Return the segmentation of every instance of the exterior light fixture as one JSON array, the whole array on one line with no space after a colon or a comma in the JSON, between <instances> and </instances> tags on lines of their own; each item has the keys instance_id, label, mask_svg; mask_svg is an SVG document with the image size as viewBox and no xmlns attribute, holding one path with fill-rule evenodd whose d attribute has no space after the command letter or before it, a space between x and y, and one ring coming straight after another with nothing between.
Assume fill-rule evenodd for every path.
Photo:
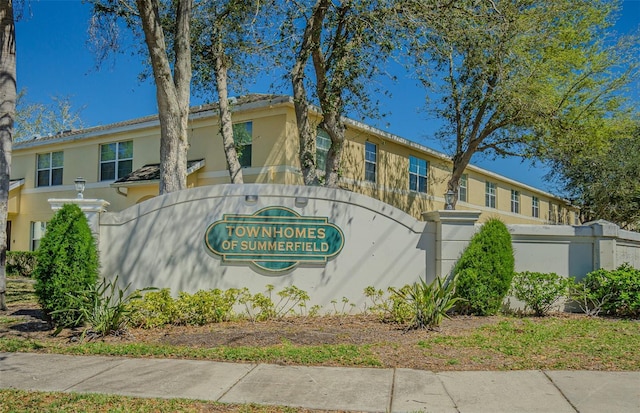
<instances>
[{"instance_id":1,"label":"exterior light fixture","mask_svg":"<svg viewBox=\"0 0 640 413\"><path fill-rule=\"evenodd\" d=\"M83 177L79 177L74 180L75 188L77 192L77 199L83 199L83 193L85 189L86 184L86 180Z\"/></svg>"},{"instance_id":2,"label":"exterior light fixture","mask_svg":"<svg viewBox=\"0 0 640 413\"><path fill-rule=\"evenodd\" d=\"M307 205L308 203L308 198L306 197L296 197L295 200L295 206L298 207L303 207Z\"/></svg>"},{"instance_id":3,"label":"exterior light fixture","mask_svg":"<svg viewBox=\"0 0 640 413\"><path fill-rule=\"evenodd\" d=\"M258 199L258 195L245 195L245 202L249 204L253 204L257 203Z\"/></svg>"},{"instance_id":4,"label":"exterior light fixture","mask_svg":"<svg viewBox=\"0 0 640 413\"><path fill-rule=\"evenodd\" d=\"M453 206L455 196L455 192L450 189L444 194L445 198L445 210L454 210L454 204Z\"/></svg>"}]
</instances>

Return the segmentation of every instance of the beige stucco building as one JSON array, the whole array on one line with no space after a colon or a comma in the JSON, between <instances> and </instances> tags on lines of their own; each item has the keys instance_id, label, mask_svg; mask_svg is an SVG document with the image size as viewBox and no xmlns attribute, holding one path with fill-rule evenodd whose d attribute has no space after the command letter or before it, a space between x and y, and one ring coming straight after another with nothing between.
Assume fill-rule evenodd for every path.
<instances>
[{"instance_id":1,"label":"beige stucco building","mask_svg":"<svg viewBox=\"0 0 640 413\"><path fill-rule=\"evenodd\" d=\"M78 177L86 178L85 198L97 198L109 201L108 211L120 211L157 195L160 129L157 117L152 116L114 124L64 132L51 136L14 143L9 210L10 250L31 250L36 248L48 221L53 214L48 200L52 198L75 198L74 180ZM447 156L421 145L352 120L347 120L347 141L340 185L344 188L379 199L419 218L424 212L443 208L447 179L451 169L451 162ZM287 96L250 95L236 100L234 104L234 129L241 147L240 151L245 183L303 184L298 159L298 142L293 100ZM463 178L457 209L481 210L481 220L497 216L508 224L575 224L575 210L564 200L546 192L474 166L468 166ZM189 126L188 187L198 187L229 182L216 107L210 105L192 108ZM330 142L320 132L317 143L319 164Z\"/></svg>"}]
</instances>

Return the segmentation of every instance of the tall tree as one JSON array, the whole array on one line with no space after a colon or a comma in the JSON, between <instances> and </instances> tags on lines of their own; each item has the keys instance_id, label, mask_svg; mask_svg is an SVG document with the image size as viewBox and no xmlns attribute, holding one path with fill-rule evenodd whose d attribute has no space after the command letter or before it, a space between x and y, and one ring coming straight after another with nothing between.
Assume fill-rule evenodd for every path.
<instances>
[{"instance_id":1,"label":"tall tree","mask_svg":"<svg viewBox=\"0 0 640 413\"><path fill-rule=\"evenodd\" d=\"M14 124L17 93L16 78L16 45L13 0L0 0L0 310L6 310L6 265L7 237L6 228L8 216L8 207L10 182L13 130Z\"/></svg>"},{"instance_id":2,"label":"tall tree","mask_svg":"<svg viewBox=\"0 0 640 413\"><path fill-rule=\"evenodd\" d=\"M556 148L552 155L551 162L552 178L557 178L563 186L564 193L580 208L581 222L603 219L615 223L624 229L640 230L640 124L636 116L636 121L625 119L602 119L594 129L597 133L605 135L605 145L598 148L584 147L579 141Z\"/></svg>"},{"instance_id":3,"label":"tall tree","mask_svg":"<svg viewBox=\"0 0 640 413\"><path fill-rule=\"evenodd\" d=\"M444 124L438 134L452 154L453 166L448 188L457 194L460 177L475 154L482 153L498 156L544 156L549 146L564 144L570 130L601 116L614 116L621 106L618 92L637 71L637 57L623 52L628 45L624 40L612 45L608 32L618 4L607 0L560 0L549 2L526 0L464 0L453 3L450 7L440 7L437 1L414 3L410 28L414 30L411 50L424 85L434 92L429 107ZM571 133L572 139L597 138L597 133L582 137ZM582 140L583 145L594 143Z\"/></svg>"},{"instance_id":4,"label":"tall tree","mask_svg":"<svg viewBox=\"0 0 640 413\"><path fill-rule=\"evenodd\" d=\"M233 82L236 90L242 89L246 80L252 78L258 69L258 59L265 40L255 25L265 22L259 19L267 8L259 0L227 0L216 2L203 1L196 3L193 24L193 37L194 85L204 93L211 92L212 85L219 102L220 130L231 181L235 184L243 184L243 175L237 150L238 144L234 139L231 104L229 100L229 83Z\"/></svg>"},{"instance_id":5,"label":"tall tree","mask_svg":"<svg viewBox=\"0 0 640 413\"><path fill-rule=\"evenodd\" d=\"M286 43L285 49L294 51L295 55L287 61L291 62L290 77L292 85L300 146L299 157L305 185L318 184L316 156L316 139L318 127L325 131L331 139L331 145L327 154L324 175L324 185L335 188L338 184L346 127L342 118L350 108L372 116L376 113L376 101L371 99L373 78L383 71L388 58L393 50L393 38L388 18L394 11L393 2L378 0L332 2L328 0L314 0L303 2L289 2L285 15L288 21L284 25L284 39L293 39L293 45ZM321 111L321 120L318 126L310 117L310 109L315 102Z\"/></svg>"},{"instance_id":6,"label":"tall tree","mask_svg":"<svg viewBox=\"0 0 640 413\"><path fill-rule=\"evenodd\" d=\"M134 29L141 24L156 86L156 93L161 131L160 154L160 178L159 193L164 194L186 188L188 137L188 121L192 72L190 27L192 15L193 0L164 1L156 0L121 0L92 0L97 18L93 20L94 27L103 26L102 35L111 36L118 32L114 30L113 19L120 17L124 18L130 27ZM108 38L105 44L107 48L117 47L117 43ZM104 21L99 17L108 17Z\"/></svg>"}]
</instances>

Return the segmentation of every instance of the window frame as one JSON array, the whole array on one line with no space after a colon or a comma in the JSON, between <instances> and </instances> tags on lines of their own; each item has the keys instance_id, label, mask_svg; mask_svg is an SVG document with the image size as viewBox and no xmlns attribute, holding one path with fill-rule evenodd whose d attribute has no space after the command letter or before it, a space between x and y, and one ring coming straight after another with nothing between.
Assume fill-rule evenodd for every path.
<instances>
[{"instance_id":1,"label":"window frame","mask_svg":"<svg viewBox=\"0 0 640 413\"><path fill-rule=\"evenodd\" d=\"M315 153L316 169L324 172L326 169L326 160L330 149L332 144L331 138L328 134L324 129L318 128L316 135L316 149ZM322 145L319 143L322 142Z\"/></svg>"},{"instance_id":2,"label":"window frame","mask_svg":"<svg viewBox=\"0 0 640 413\"><path fill-rule=\"evenodd\" d=\"M44 236L46 232L47 222L45 221L31 221L30 230L30 251L36 251L39 247L40 241ZM36 238L36 226L40 226L39 237L40 238Z\"/></svg>"},{"instance_id":3,"label":"window frame","mask_svg":"<svg viewBox=\"0 0 640 413\"><path fill-rule=\"evenodd\" d=\"M532 196L532 217L537 218L539 218L540 210L540 201L538 197L536 196Z\"/></svg>"},{"instance_id":4,"label":"window frame","mask_svg":"<svg viewBox=\"0 0 640 413\"><path fill-rule=\"evenodd\" d=\"M511 190L511 212L514 213L519 214L520 212L520 202L521 196L520 191L512 189Z\"/></svg>"},{"instance_id":5,"label":"window frame","mask_svg":"<svg viewBox=\"0 0 640 413\"><path fill-rule=\"evenodd\" d=\"M497 201L497 184L493 182L489 181L485 181L485 206L491 208L496 209Z\"/></svg>"},{"instance_id":6,"label":"window frame","mask_svg":"<svg viewBox=\"0 0 640 413\"><path fill-rule=\"evenodd\" d=\"M365 148L365 158L364 179L365 181L375 183L377 182L377 153L378 145L366 140L364 150Z\"/></svg>"},{"instance_id":7,"label":"window frame","mask_svg":"<svg viewBox=\"0 0 640 413\"><path fill-rule=\"evenodd\" d=\"M462 174L459 181L458 190L458 201L463 202L468 202L468 175L466 174Z\"/></svg>"},{"instance_id":8,"label":"window frame","mask_svg":"<svg viewBox=\"0 0 640 413\"><path fill-rule=\"evenodd\" d=\"M120 141L101 144L100 147L99 174L99 182L108 181L115 181L129 174L133 171L133 140L129 140L125 141ZM102 148L111 145L115 145L115 151L114 149L115 159L103 160L103 150ZM113 172L113 177L105 178L104 175L103 165L114 163ZM131 157L121 157L121 153L120 146L126 144L131 144ZM120 165L126 162L130 162L130 167L128 172L120 174Z\"/></svg>"},{"instance_id":9,"label":"window frame","mask_svg":"<svg viewBox=\"0 0 640 413\"><path fill-rule=\"evenodd\" d=\"M429 188L428 187L428 181L429 163L427 160L410 155L409 158L409 191L413 192L422 193L427 193ZM424 168L424 174L421 174L421 166L425 167ZM415 177L415 186L412 182L412 177ZM417 162L412 163L413 159ZM423 183L424 188L421 187ZM415 164L415 168L413 167Z\"/></svg>"},{"instance_id":10,"label":"window frame","mask_svg":"<svg viewBox=\"0 0 640 413\"><path fill-rule=\"evenodd\" d=\"M63 184L64 166L64 151L54 151L52 152L36 154L36 166L35 187L45 187L58 186ZM40 172L47 172L47 183L43 185L40 181ZM60 154L62 162L59 166L54 165L54 154ZM44 167L40 167L40 159L45 156L48 158L48 166ZM54 173L59 171L59 175Z\"/></svg>"},{"instance_id":11,"label":"window frame","mask_svg":"<svg viewBox=\"0 0 640 413\"><path fill-rule=\"evenodd\" d=\"M252 157L253 131L253 121L248 121L244 122L234 123L232 126L235 146L238 153L238 162L242 168L247 168L253 166ZM249 137L248 141L243 139ZM240 129L244 127L244 131Z\"/></svg>"}]
</instances>

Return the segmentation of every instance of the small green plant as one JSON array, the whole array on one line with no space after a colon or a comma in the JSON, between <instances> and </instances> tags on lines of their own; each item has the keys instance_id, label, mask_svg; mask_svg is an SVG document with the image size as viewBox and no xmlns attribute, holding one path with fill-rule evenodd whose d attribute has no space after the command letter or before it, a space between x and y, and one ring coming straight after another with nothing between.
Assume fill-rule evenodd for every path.
<instances>
[{"instance_id":1,"label":"small green plant","mask_svg":"<svg viewBox=\"0 0 640 413\"><path fill-rule=\"evenodd\" d=\"M555 273L523 272L516 273L512 281L511 292L517 299L525 303L526 308L532 310L538 316L546 316L551 309L562 297L567 295L570 280Z\"/></svg>"},{"instance_id":2,"label":"small green plant","mask_svg":"<svg viewBox=\"0 0 640 413\"><path fill-rule=\"evenodd\" d=\"M584 280L584 287L587 293L588 298L593 302L600 303L603 313L624 317L640 317L640 270L634 268L627 264L624 264L615 270L606 270L602 269L589 273Z\"/></svg>"},{"instance_id":3,"label":"small green plant","mask_svg":"<svg viewBox=\"0 0 640 413\"><path fill-rule=\"evenodd\" d=\"M452 309L461 299L460 297L455 297L455 289L456 279L444 280L437 276L435 280L428 284L423 280L406 287L399 289L391 289L392 293L403 302L407 304L402 312L410 311L411 315L409 321L408 329L433 329L439 326L444 318L448 316L448 311Z\"/></svg>"},{"instance_id":4,"label":"small green plant","mask_svg":"<svg viewBox=\"0 0 640 413\"><path fill-rule=\"evenodd\" d=\"M56 310L55 313L69 312L78 314L78 324L83 320L91 326L82 332L82 339L88 334L92 337L102 337L123 331L135 310L129 305L129 301L141 298L141 291L135 291L127 295L130 283L123 289L118 286L118 275L113 281L104 279L99 283L86 290L79 291L75 294L70 295L71 308L64 310ZM60 326L56 332L61 331Z\"/></svg>"},{"instance_id":5,"label":"small green plant","mask_svg":"<svg viewBox=\"0 0 640 413\"><path fill-rule=\"evenodd\" d=\"M130 300L128 306L130 310L130 323L135 326L145 328L153 328L175 323L178 317L178 312L176 304L168 287L160 290L147 292L141 297Z\"/></svg>"},{"instance_id":6,"label":"small green plant","mask_svg":"<svg viewBox=\"0 0 640 413\"><path fill-rule=\"evenodd\" d=\"M462 299L457 308L460 312L481 315L494 315L500 310L504 299L509 291L514 271L514 258L510 234L504 223L497 219L489 219L474 236L456 264L453 272L458 278L456 289L456 295Z\"/></svg>"},{"instance_id":7,"label":"small green plant","mask_svg":"<svg viewBox=\"0 0 640 413\"><path fill-rule=\"evenodd\" d=\"M6 268L7 274L11 276L31 277L37 262L36 251L7 251Z\"/></svg>"},{"instance_id":8,"label":"small green plant","mask_svg":"<svg viewBox=\"0 0 640 413\"><path fill-rule=\"evenodd\" d=\"M273 300L273 292L276 288L272 285L266 285L266 294L260 293L252 295L246 288L240 291L238 295L238 302L245 306L245 314L251 321L263 321L271 319L280 319L289 315L316 315L320 307L314 306L307 310L307 303L310 299L307 292L294 286L286 287L276 294L279 298L277 302Z\"/></svg>"},{"instance_id":9,"label":"small green plant","mask_svg":"<svg viewBox=\"0 0 640 413\"><path fill-rule=\"evenodd\" d=\"M82 316L83 308L71 308L79 302L72 299L76 292L89 290L94 287L97 281L99 264L96 244L84 214L76 204L65 204L55 215L49 223L37 253L37 262L33 275L36 280L35 289L36 294L45 314L55 326L69 327L80 325L83 321Z\"/></svg>"},{"instance_id":10,"label":"small green plant","mask_svg":"<svg viewBox=\"0 0 640 413\"><path fill-rule=\"evenodd\" d=\"M230 320L233 315L233 306L235 305L239 292L237 289L230 289L223 291L219 289L215 289L206 291L201 290L193 294L183 292L179 293L178 298L175 303L177 314L176 324L201 325L212 323L216 323Z\"/></svg>"}]
</instances>

